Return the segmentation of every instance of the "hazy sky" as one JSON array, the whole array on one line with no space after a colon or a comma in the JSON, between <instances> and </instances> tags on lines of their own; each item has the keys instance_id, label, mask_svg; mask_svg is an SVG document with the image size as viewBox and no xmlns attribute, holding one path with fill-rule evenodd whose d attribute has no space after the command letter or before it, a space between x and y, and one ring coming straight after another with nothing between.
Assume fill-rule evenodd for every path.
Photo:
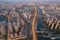
<instances>
[{"instance_id":1,"label":"hazy sky","mask_svg":"<svg viewBox=\"0 0 60 40\"><path fill-rule=\"evenodd\" d=\"M0 0L1 1L41 1L39 2L46 1L52 1L52 2L56 1L60 1L60 0Z\"/></svg>"}]
</instances>

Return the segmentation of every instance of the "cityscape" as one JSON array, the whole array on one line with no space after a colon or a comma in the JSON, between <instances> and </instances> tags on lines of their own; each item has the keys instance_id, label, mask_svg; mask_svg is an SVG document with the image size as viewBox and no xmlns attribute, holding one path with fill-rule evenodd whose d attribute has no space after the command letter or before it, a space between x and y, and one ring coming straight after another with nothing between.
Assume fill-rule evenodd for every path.
<instances>
[{"instance_id":1,"label":"cityscape","mask_svg":"<svg viewBox=\"0 0 60 40\"><path fill-rule=\"evenodd\" d=\"M2 2L1 0L0 5L0 40L60 40L60 2L23 2L17 1L11 2L7 1L3 2L5 1Z\"/></svg>"}]
</instances>

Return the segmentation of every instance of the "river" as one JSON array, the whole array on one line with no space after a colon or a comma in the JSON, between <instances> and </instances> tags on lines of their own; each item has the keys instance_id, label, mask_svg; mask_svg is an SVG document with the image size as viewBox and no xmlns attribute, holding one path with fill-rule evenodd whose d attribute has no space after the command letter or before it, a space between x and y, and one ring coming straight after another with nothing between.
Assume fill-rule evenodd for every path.
<instances>
[{"instance_id":1,"label":"river","mask_svg":"<svg viewBox=\"0 0 60 40\"><path fill-rule=\"evenodd\" d=\"M45 30L44 29L43 22L41 17L42 13L41 9L38 7L37 10L37 16L38 14L37 19L37 31ZM37 35L37 40L50 40L50 38L39 36L39 34L37 34L38 36Z\"/></svg>"}]
</instances>

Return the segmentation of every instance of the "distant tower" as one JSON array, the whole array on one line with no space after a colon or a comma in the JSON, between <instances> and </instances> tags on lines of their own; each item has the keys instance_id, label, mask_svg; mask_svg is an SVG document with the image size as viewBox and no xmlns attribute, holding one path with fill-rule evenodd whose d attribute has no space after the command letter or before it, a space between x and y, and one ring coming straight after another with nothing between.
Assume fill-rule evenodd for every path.
<instances>
[{"instance_id":1,"label":"distant tower","mask_svg":"<svg viewBox=\"0 0 60 40\"><path fill-rule=\"evenodd\" d=\"M53 18L52 18L49 23L49 27L50 27L53 21Z\"/></svg>"},{"instance_id":2,"label":"distant tower","mask_svg":"<svg viewBox=\"0 0 60 40\"><path fill-rule=\"evenodd\" d=\"M55 23L57 23L57 20L59 19L55 19Z\"/></svg>"},{"instance_id":3,"label":"distant tower","mask_svg":"<svg viewBox=\"0 0 60 40\"><path fill-rule=\"evenodd\" d=\"M11 23L7 24L9 25L8 30L9 28L10 33L14 31L13 30Z\"/></svg>"},{"instance_id":4,"label":"distant tower","mask_svg":"<svg viewBox=\"0 0 60 40\"><path fill-rule=\"evenodd\" d=\"M57 23L55 27L56 30L58 26L60 21L57 21Z\"/></svg>"},{"instance_id":5,"label":"distant tower","mask_svg":"<svg viewBox=\"0 0 60 40\"><path fill-rule=\"evenodd\" d=\"M47 23L49 23L50 19L49 17L47 20Z\"/></svg>"},{"instance_id":6,"label":"distant tower","mask_svg":"<svg viewBox=\"0 0 60 40\"><path fill-rule=\"evenodd\" d=\"M51 31L54 27L54 24L56 23L53 23L51 27Z\"/></svg>"},{"instance_id":7,"label":"distant tower","mask_svg":"<svg viewBox=\"0 0 60 40\"><path fill-rule=\"evenodd\" d=\"M18 37L18 34L17 33L19 29L17 25L16 26L16 22L13 23L13 24L15 31L15 37Z\"/></svg>"}]
</instances>

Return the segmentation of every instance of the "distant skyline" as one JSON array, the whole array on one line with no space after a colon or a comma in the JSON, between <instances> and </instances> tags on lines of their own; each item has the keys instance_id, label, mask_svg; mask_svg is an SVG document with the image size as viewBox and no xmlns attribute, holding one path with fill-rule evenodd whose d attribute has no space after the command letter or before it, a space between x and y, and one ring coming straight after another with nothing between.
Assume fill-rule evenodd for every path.
<instances>
[{"instance_id":1,"label":"distant skyline","mask_svg":"<svg viewBox=\"0 0 60 40\"><path fill-rule=\"evenodd\" d=\"M30 2L28 1L33 2L59 2L60 0L0 0L1 1L19 1L24 2L22 1Z\"/></svg>"}]
</instances>

